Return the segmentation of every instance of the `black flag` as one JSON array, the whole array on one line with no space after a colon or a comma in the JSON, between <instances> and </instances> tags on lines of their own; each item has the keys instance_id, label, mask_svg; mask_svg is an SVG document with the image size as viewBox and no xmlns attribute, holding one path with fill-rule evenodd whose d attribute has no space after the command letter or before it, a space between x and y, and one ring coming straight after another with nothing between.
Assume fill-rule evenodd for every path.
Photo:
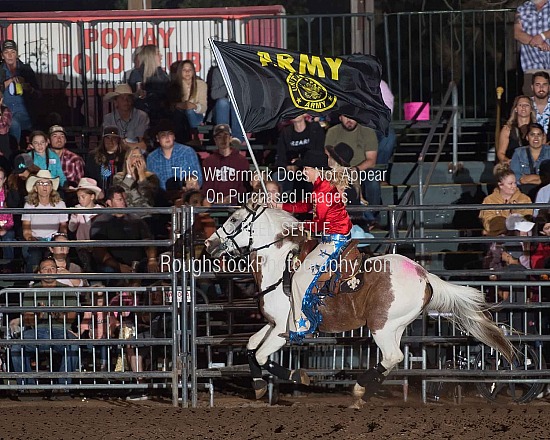
<instances>
[{"instance_id":1,"label":"black flag","mask_svg":"<svg viewBox=\"0 0 550 440\"><path fill-rule=\"evenodd\" d=\"M225 66L227 71L245 131L252 132L272 128L282 119L291 119L304 113L315 115L324 115L334 112L346 115L364 125L385 134L390 123L390 109L384 104L380 89L381 65L375 57L361 54L335 57L326 57L303 53L299 53L271 47L245 45L213 41L214 46L222 74Z\"/></svg>"}]
</instances>

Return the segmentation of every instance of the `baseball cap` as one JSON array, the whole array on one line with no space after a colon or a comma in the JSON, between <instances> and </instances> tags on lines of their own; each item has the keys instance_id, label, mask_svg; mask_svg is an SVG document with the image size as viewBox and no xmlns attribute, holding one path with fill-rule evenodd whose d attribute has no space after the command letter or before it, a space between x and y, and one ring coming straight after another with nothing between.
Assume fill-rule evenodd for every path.
<instances>
[{"instance_id":1,"label":"baseball cap","mask_svg":"<svg viewBox=\"0 0 550 440\"><path fill-rule=\"evenodd\" d=\"M14 167L13 172L16 174L20 174L27 170L29 167L33 165L33 161L30 155L26 153L25 153L17 155L14 159Z\"/></svg>"},{"instance_id":2,"label":"baseball cap","mask_svg":"<svg viewBox=\"0 0 550 440\"><path fill-rule=\"evenodd\" d=\"M10 39L4 41L2 47L2 51L8 50L10 49L18 51L17 50L17 45L15 41Z\"/></svg>"},{"instance_id":3,"label":"baseball cap","mask_svg":"<svg viewBox=\"0 0 550 440\"><path fill-rule=\"evenodd\" d=\"M60 132L66 135L66 133L63 127L59 125L54 125L49 128L49 133L50 137L53 133Z\"/></svg>"},{"instance_id":4,"label":"baseball cap","mask_svg":"<svg viewBox=\"0 0 550 440\"><path fill-rule=\"evenodd\" d=\"M518 259L523 255L523 249L520 242L508 242L503 244L503 251L504 251L510 254L513 258Z\"/></svg>"},{"instance_id":5,"label":"baseball cap","mask_svg":"<svg viewBox=\"0 0 550 440\"><path fill-rule=\"evenodd\" d=\"M220 134L222 133L226 133L230 135L231 135L231 129L229 125L225 124L219 124L215 126L213 130L213 137L215 137Z\"/></svg>"},{"instance_id":6,"label":"baseball cap","mask_svg":"<svg viewBox=\"0 0 550 440\"><path fill-rule=\"evenodd\" d=\"M111 136L115 136L120 137L119 131L118 127L114 126L108 126L104 127L102 135L104 137Z\"/></svg>"}]
</instances>

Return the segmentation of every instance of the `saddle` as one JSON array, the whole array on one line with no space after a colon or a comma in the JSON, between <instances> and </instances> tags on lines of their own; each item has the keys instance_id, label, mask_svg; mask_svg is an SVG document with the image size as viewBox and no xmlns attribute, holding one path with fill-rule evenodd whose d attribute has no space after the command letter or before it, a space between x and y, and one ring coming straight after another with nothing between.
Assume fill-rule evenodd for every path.
<instances>
[{"instance_id":1,"label":"saddle","mask_svg":"<svg viewBox=\"0 0 550 440\"><path fill-rule=\"evenodd\" d=\"M341 252L335 270L321 274L317 282L320 291L323 286L327 286L330 293L334 295L341 293L352 293L358 291L364 284L363 277L359 275L364 272L364 263L366 256L360 252L357 246L359 240L352 239ZM307 256L317 245L317 240L308 240L302 244L299 254L295 257L301 264ZM288 279L284 283L286 291L290 292L290 279L293 273L289 273ZM299 264L289 265L293 268L299 267ZM288 291L286 288L288 284Z\"/></svg>"}]
</instances>

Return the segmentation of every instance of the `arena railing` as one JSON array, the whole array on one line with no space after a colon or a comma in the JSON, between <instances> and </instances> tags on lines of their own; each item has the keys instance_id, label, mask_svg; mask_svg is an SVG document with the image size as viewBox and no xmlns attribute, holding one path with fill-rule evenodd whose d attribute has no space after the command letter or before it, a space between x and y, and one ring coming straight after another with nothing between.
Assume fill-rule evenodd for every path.
<instances>
[{"instance_id":1,"label":"arena railing","mask_svg":"<svg viewBox=\"0 0 550 440\"><path fill-rule=\"evenodd\" d=\"M422 382L422 396L426 402L430 383L454 382L459 384L470 383L521 383L541 384L550 383L550 377L543 364L542 348L550 343L550 334L546 334L545 310L550 309L550 302L543 301L543 289L550 286L548 281L515 282L511 281L489 281L489 275L504 276L510 274L505 271L489 270L437 271L432 272L459 284L474 286L483 290L495 292L500 289L521 288L524 294L514 292L509 302L499 302L496 297L488 302L494 307L495 321L521 322L517 333L508 332L510 340L519 343L528 342L538 354L537 368L516 371L481 369L470 361L462 368L450 369L444 365L429 366L429 360L443 350L449 350L453 365L459 365L466 353L479 353L483 348L469 336L460 333L455 326L449 323L442 327L440 314L432 314L438 323L438 331L431 330L430 318L427 313L409 327L402 340L406 356L404 362L390 376L390 384L402 386L405 399L409 392L409 378L418 377ZM245 349L248 338L265 324L262 320L251 321L248 315L258 309L254 299L237 299L231 283L238 277L253 282L251 273L244 271L239 273L219 272L190 273L190 354L190 406L197 406L200 381L208 380L210 388L214 386L213 381L247 376L249 372L246 363ZM353 331L332 335L321 335L298 346L289 344L273 355L275 360L287 368L305 368L319 386L345 386L353 384L358 374L381 359L381 354L375 345L368 328L364 327ZM490 237L430 238L421 237L387 238L360 240L363 244L410 244L454 242L489 243L496 240ZM199 283L212 284L220 283L221 279L229 284L222 297L208 296L208 301L200 304L193 300ZM424 210L472 210L502 208L506 205L425 205ZM190 222L197 212L222 212L226 216L237 207L220 206L212 208L187 208ZM269 399L275 402L280 381L270 378ZM546 237L506 237L507 242L545 241ZM206 349L217 351L216 359L209 357L201 363L197 354ZM383 206L365 208L410 211L416 208L411 206ZM538 299L533 302L526 301L527 290L526 285L538 291ZM534 313L535 333L528 334L528 313ZM547 275L547 270L531 270L524 272L530 276ZM191 234L187 247L194 252L192 244L197 242ZM546 207L550 205L517 205L517 207ZM420 369L413 360L423 362ZM201 315L208 318L201 321Z\"/></svg>"},{"instance_id":2,"label":"arena railing","mask_svg":"<svg viewBox=\"0 0 550 440\"><path fill-rule=\"evenodd\" d=\"M3 339L0 343L5 355L0 373L0 389L15 391L36 390L70 390L74 392L85 390L106 391L136 389L143 391L162 389L170 390L173 405L178 405L182 360L185 356L180 323L187 323L181 307L186 301L177 301L174 292L186 291L185 273L168 271L156 273L103 273L57 274L56 279L83 279L92 286L43 288L29 287L28 282L51 278L51 275L23 273L0 274L0 282L15 284L0 291L0 310ZM174 226L167 239L137 240L111 240L70 241L62 243L71 248L154 246L161 250L165 249L171 260L177 259L183 248L178 249L181 232L181 216L175 208L102 208L101 214L127 213L141 215L166 215ZM108 327L105 339L83 338L80 331L85 315L90 314L91 336L99 313L114 327L122 327L122 317L129 313L128 326L138 330L138 318L157 318L155 325L158 333L153 335L144 322L145 333L136 339L126 339L111 337ZM155 353L156 359L144 372L123 364L116 370L114 360L126 351L129 362L131 356ZM19 350L30 346L32 353L26 353L36 365L30 372L13 370L13 345ZM67 359L68 346L72 356L71 363L76 362L74 370L69 372L56 372L52 355L56 351ZM52 318L57 329L65 335L74 323L59 316L70 312L77 313L75 339L60 338L51 333ZM49 247L55 242L1 241L0 248ZM74 213L74 208L62 209L34 209L35 214ZM105 369L98 368L102 347L109 347L105 365ZM45 371L38 369L44 357L38 355L43 351L49 352L50 358ZM121 287L93 286L98 281L120 283ZM4 208L5 213L19 214L28 213L26 209ZM111 304L112 299L123 292L129 297ZM78 209L79 213L98 213L97 209ZM57 383L53 380L70 378L73 383ZM100 296L104 298L104 305L98 305L93 302ZM21 337L24 327L35 328L24 333L26 337ZM29 384L27 380L37 380L39 384ZM14 382L18 379L25 380L25 384ZM137 288L135 284L147 284Z\"/></svg>"}]
</instances>

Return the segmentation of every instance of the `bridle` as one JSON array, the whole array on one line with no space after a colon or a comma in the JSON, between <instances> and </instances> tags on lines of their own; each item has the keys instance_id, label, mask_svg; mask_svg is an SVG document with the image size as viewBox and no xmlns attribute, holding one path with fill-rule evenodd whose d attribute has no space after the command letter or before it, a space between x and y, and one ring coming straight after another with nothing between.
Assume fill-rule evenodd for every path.
<instances>
[{"instance_id":1,"label":"bridle","mask_svg":"<svg viewBox=\"0 0 550 440\"><path fill-rule=\"evenodd\" d=\"M222 231L226 234L225 238L220 236L217 229L215 233L220 241L220 247L224 253L231 257L244 257L260 250L265 249L285 239L285 237L278 238L272 242L268 243L257 248L252 248L253 240L253 223L266 211L267 207L260 205L261 209L252 209L247 205L245 203L244 207L249 213L234 230L230 233L226 230L225 225L222 225ZM235 239L240 233L247 230L249 233L248 251L243 251L237 243ZM279 280L258 293L260 297L274 290L283 282L284 274ZM238 255L233 255L232 251L228 250L227 241L231 241L233 243L234 249L238 251ZM246 226L242 226L244 225L250 217L250 220Z\"/></svg>"},{"instance_id":2,"label":"bridle","mask_svg":"<svg viewBox=\"0 0 550 440\"><path fill-rule=\"evenodd\" d=\"M256 248L252 248L253 240L253 223L266 211L267 207L261 205L257 205L262 209L251 209L246 203L243 207L248 211L248 214L235 229L231 232L226 229L225 224L220 227L226 236L222 238L216 229L215 233L220 241L220 247L224 253L231 257L244 257L258 251L269 247L285 239L284 237L276 239L274 241ZM235 239L242 232L248 230L249 234L249 239L247 247L248 251L243 251L237 243ZM232 241L234 249L238 251L237 255L232 254L227 245L227 241ZM249 220L248 224L245 226L242 225L248 222L246 221Z\"/></svg>"}]
</instances>

